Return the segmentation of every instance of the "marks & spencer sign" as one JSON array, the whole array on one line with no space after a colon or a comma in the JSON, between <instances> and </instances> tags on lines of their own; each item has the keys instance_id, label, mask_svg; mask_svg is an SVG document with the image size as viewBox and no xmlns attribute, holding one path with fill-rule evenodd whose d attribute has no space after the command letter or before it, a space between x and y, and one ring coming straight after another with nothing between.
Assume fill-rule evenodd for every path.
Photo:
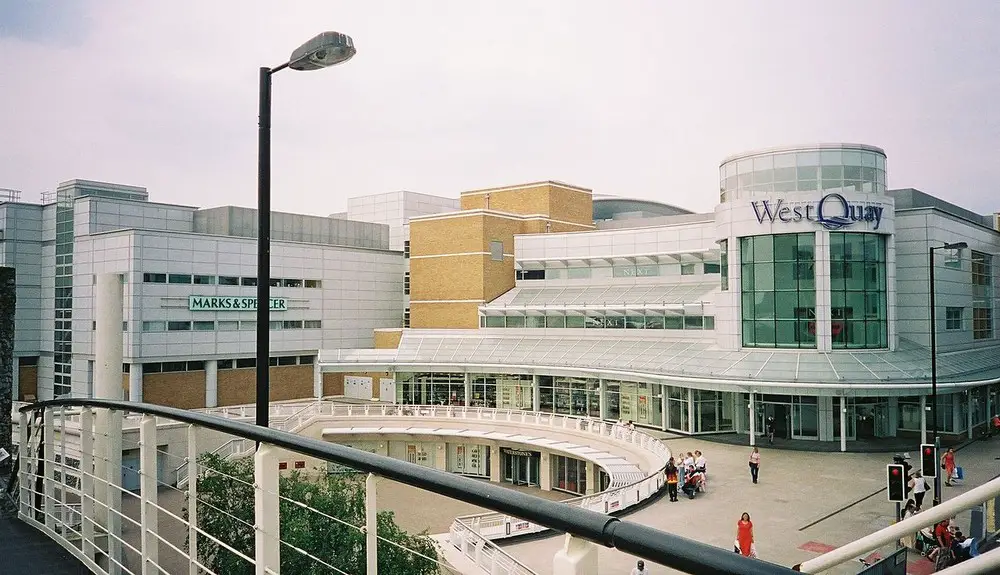
<instances>
[{"instance_id":1,"label":"marks & spencer sign","mask_svg":"<svg viewBox=\"0 0 1000 575\"><path fill-rule=\"evenodd\" d=\"M257 309L257 297L235 297L213 296L203 296L191 295L189 298L189 311L253 311ZM270 311L287 311L287 302L286 298L270 298Z\"/></svg>"},{"instance_id":2,"label":"marks & spencer sign","mask_svg":"<svg viewBox=\"0 0 1000 575\"><path fill-rule=\"evenodd\" d=\"M882 203L850 201L840 193L829 193L816 202L796 201L787 201L783 199L754 201L750 203L760 224L766 221L773 223L782 223L799 222L804 219L815 222L830 230L837 230L848 227L860 222L870 223L873 230L878 230L881 223L885 207Z\"/></svg>"}]
</instances>

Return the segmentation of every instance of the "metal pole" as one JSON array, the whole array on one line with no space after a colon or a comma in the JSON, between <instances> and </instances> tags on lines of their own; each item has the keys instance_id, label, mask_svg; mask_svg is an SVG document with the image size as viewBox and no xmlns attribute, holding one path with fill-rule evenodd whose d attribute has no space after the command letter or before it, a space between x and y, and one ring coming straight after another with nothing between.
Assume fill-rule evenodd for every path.
<instances>
[{"instance_id":1,"label":"metal pole","mask_svg":"<svg viewBox=\"0 0 1000 575\"><path fill-rule=\"evenodd\" d=\"M938 436L937 409L937 375L936 352L936 308L935 285L935 266L934 253L935 247L931 246L929 250L929 273L930 323L931 382L932 386L931 419L931 428L935 449L935 458L940 455L940 440ZM934 496L932 502L932 507L941 503L941 473L937 472L935 476Z\"/></svg>"},{"instance_id":2,"label":"metal pole","mask_svg":"<svg viewBox=\"0 0 1000 575\"><path fill-rule=\"evenodd\" d=\"M378 575L377 547L377 532L376 475L369 473L366 479L365 503L366 519L366 575Z\"/></svg>"},{"instance_id":3,"label":"metal pole","mask_svg":"<svg viewBox=\"0 0 1000 575\"><path fill-rule=\"evenodd\" d=\"M269 425L269 344L270 230L271 201L270 178L271 69L261 66L259 84L258 176L258 241L256 365L256 424L265 427Z\"/></svg>"}]
</instances>

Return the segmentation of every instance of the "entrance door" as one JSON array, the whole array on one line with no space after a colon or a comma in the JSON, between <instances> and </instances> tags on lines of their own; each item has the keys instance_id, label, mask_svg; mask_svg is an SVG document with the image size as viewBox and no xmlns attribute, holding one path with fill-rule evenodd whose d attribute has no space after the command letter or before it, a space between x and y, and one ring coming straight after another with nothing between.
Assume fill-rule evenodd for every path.
<instances>
[{"instance_id":1,"label":"entrance door","mask_svg":"<svg viewBox=\"0 0 1000 575\"><path fill-rule=\"evenodd\" d=\"M539 462L537 456L527 455L516 455L504 454L503 469L504 467L504 481L517 485L528 486L539 486Z\"/></svg>"},{"instance_id":2,"label":"entrance door","mask_svg":"<svg viewBox=\"0 0 1000 575\"><path fill-rule=\"evenodd\" d=\"M775 438L789 439L790 435L791 427L790 417L791 413L789 404L781 403L759 403L756 414L757 420L757 425L756 430L761 436L766 435L767 426L766 421L768 417L773 417L775 421Z\"/></svg>"},{"instance_id":3,"label":"entrance door","mask_svg":"<svg viewBox=\"0 0 1000 575\"><path fill-rule=\"evenodd\" d=\"M396 403L396 384L394 379L384 378L380 378L379 391L379 401L386 402Z\"/></svg>"}]
</instances>

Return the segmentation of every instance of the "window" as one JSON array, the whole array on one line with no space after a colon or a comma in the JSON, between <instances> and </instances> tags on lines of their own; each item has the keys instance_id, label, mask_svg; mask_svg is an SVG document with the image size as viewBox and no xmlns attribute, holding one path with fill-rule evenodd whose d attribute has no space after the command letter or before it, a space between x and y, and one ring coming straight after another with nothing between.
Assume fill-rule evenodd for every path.
<instances>
[{"instance_id":1,"label":"window","mask_svg":"<svg viewBox=\"0 0 1000 575\"><path fill-rule=\"evenodd\" d=\"M712 262L706 262L703 264L704 274L720 274L720 264Z\"/></svg>"},{"instance_id":2,"label":"window","mask_svg":"<svg viewBox=\"0 0 1000 575\"><path fill-rule=\"evenodd\" d=\"M166 323L163 321L142 321L142 332L161 332L166 331Z\"/></svg>"},{"instance_id":3,"label":"window","mask_svg":"<svg viewBox=\"0 0 1000 575\"><path fill-rule=\"evenodd\" d=\"M282 279L282 287L293 288L301 288L303 283L301 279Z\"/></svg>"},{"instance_id":4,"label":"window","mask_svg":"<svg viewBox=\"0 0 1000 575\"><path fill-rule=\"evenodd\" d=\"M546 279L546 270L518 270L516 273L516 280L541 280Z\"/></svg>"},{"instance_id":5,"label":"window","mask_svg":"<svg viewBox=\"0 0 1000 575\"><path fill-rule=\"evenodd\" d=\"M728 240L723 240L719 242L720 244L720 262L721 284L721 291L729 291L728 262Z\"/></svg>"},{"instance_id":6,"label":"window","mask_svg":"<svg viewBox=\"0 0 1000 575\"><path fill-rule=\"evenodd\" d=\"M492 261L503 261L503 242L496 240L492 240L494 241L490 241L490 255Z\"/></svg>"},{"instance_id":7,"label":"window","mask_svg":"<svg viewBox=\"0 0 1000 575\"><path fill-rule=\"evenodd\" d=\"M321 280L307 279L304 282L304 287L309 288L321 288L322 286Z\"/></svg>"},{"instance_id":8,"label":"window","mask_svg":"<svg viewBox=\"0 0 1000 575\"><path fill-rule=\"evenodd\" d=\"M404 258L409 258L410 256L410 241L405 239L403 248Z\"/></svg>"},{"instance_id":9,"label":"window","mask_svg":"<svg viewBox=\"0 0 1000 575\"><path fill-rule=\"evenodd\" d=\"M955 269L962 269L962 249L956 249L954 250L943 250L944 254L944 263L945 267Z\"/></svg>"},{"instance_id":10,"label":"window","mask_svg":"<svg viewBox=\"0 0 1000 575\"><path fill-rule=\"evenodd\" d=\"M241 285L244 286L253 287L258 285L258 281L256 277L241 277Z\"/></svg>"},{"instance_id":11,"label":"window","mask_svg":"<svg viewBox=\"0 0 1000 575\"><path fill-rule=\"evenodd\" d=\"M282 281L282 279L278 278L270 278L269 282L269 286L277 288L277 287L281 287Z\"/></svg>"},{"instance_id":12,"label":"window","mask_svg":"<svg viewBox=\"0 0 1000 575\"><path fill-rule=\"evenodd\" d=\"M992 310L988 308L973 308L973 339L989 339L993 338Z\"/></svg>"},{"instance_id":13,"label":"window","mask_svg":"<svg viewBox=\"0 0 1000 575\"><path fill-rule=\"evenodd\" d=\"M193 275L193 283L196 285L215 285L215 276L203 275Z\"/></svg>"},{"instance_id":14,"label":"window","mask_svg":"<svg viewBox=\"0 0 1000 575\"><path fill-rule=\"evenodd\" d=\"M587 267L571 267L566 269L567 275L567 279L584 279L591 278L592 274L591 268Z\"/></svg>"},{"instance_id":15,"label":"window","mask_svg":"<svg viewBox=\"0 0 1000 575\"><path fill-rule=\"evenodd\" d=\"M403 321L404 325L404 328L409 328L410 326L410 309L408 306L404 311Z\"/></svg>"},{"instance_id":16,"label":"window","mask_svg":"<svg viewBox=\"0 0 1000 575\"><path fill-rule=\"evenodd\" d=\"M161 371L165 373L170 372L182 372L187 370L187 366L186 362L179 361L177 362L164 362L160 365L162 365Z\"/></svg>"},{"instance_id":17,"label":"window","mask_svg":"<svg viewBox=\"0 0 1000 575\"><path fill-rule=\"evenodd\" d=\"M815 348L815 262L814 233L804 233L740 238L740 256L742 295L741 308L743 346L750 347Z\"/></svg>"},{"instance_id":18,"label":"window","mask_svg":"<svg viewBox=\"0 0 1000 575\"><path fill-rule=\"evenodd\" d=\"M143 281L146 283L167 283L167 278L166 274L158 273L143 273Z\"/></svg>"},{"instance_id":19,"label":"window","mask_svg":"<svg viewBox=\"0 0 1000 575\"><path fill-rule=\"evenodd\" d=\"M682 263L680 268L681 272L681 275L696 275L696 264L690 263L684 264Z\"/></svg>"},{"instance_id":20,"label":"window","mask_svg":"<svg viewBox=\"0 0 1000 575\"><path fill-rule=\"evenodd\" d=\"M193 327L194 331L215 331L215 321L193 321Z\"/></svg>"},{"instance_id":21,"label":"window","mask_svg":"<svg viewBox=\"0 0 1000 575\"><path fill-rule=\"evenodd\" d=\"M191 331L191 321L167 321L167 331Z\"/></svg>"},{"instance_id":22,"label":"window","mask_svg":"<svg viewBox=\"0 0 1000 575\"><path fill-rule=\"evenodd\" d=\"M831 315L832 348L837 349L878 348L888 347L888 335L886 283L886 241L885 236L875 234L830 232Z\"/></svg>"},{"instance_id":23,"label":"window","mask_svg":"<svg viewBox=\"0 0 1000 575\"><path fill-rule=\"evenodd\" d=\"M168 278L168 283L175 284L192 284L192 276L188 274L170 274Z\"/></svg>"},{"instance_id":24,"label":"window","mask_svg":"<svg viewBox=\"0 0 1000 575\"><path fill-rule=\"evenodd\" d=\"M315 363L315 356L309 355L304 356L299 356L299 365L311 365Z\"/></svg>"},{"instance_id":25,"label":"window","mask_svg":"<svg viewBox=\"0 0 1000 575\"><path fill-rule=\"evenodd\" d=\"M239 322L230 320L224 321L221 320L217 322L219 331L234 331L238 330L239 326Z\"/></svg>"},{"instance_id":26,"label":"window","mask_svg":"<svg viewBox=\"0 0 1000 575\"><path fill-rule=\"evenodd\" d=\"M973 339L990 339L994 337L992 321L993 299L994 295L993 288L992 257L988 254L971 251L971 275L973 294Z\"/></svg>"},{"instance_id":27,"label":"window","mask_svg":"<svg viewBox=\"0 0 1000 575\"><path fill-rule=\"evenodd\" d=\"M241 359L235 359L235 369L256 368L256 358L243 358Z\"/></svg>"},{"instance_id":28,"label":"window","mask_svg":"<svg viewBox=\"0 0 1000 575\"><path fill-rule=\"evenodd\" d=\"M303 327L306 329L318 329L322 328L322 320L305 320L303 323Z\"/></svg>"},{"instance_id":29,"label":"window","mask_svg":"<svg viewBox=\"0 0 1000 575\"><path fill-rule=\"evenodd\" d=\"M282 322L282 329L302 329L303 325L303 320L287 320Z\"/></svg>"},{"instance_id":30,"label":"window","mask_svg":"<svg viewBox=\"0 0 1000 575\"><path fill-rule=\"evenodd\" d=\"M278 358L277 359L277 364L280 366L297 365L298 361L298 356L283 356Z\"/></svg>"},{"instance_id":31,"label":"window","mask_svg":"<svg viewBox=\"0 0 1000 575\"><path fill-rule=\"evenodd\" d=\"M272 330L278 330L282 329L283 323L282 321L270 321L269 324L269 329Z\"/></svg>"},{"instance_id":32,"label":"window","mask_svg":"<svg viewBox=\"0 0 1000 575\"><path fill-rule=\"evenodd\" d=\"M256 330L257 324L258 323L254 320L239 321L239 329L242 331L251 331Z\"/></svg>"},{"instance_id":33,"label":"window","mask_svg":"<svg viewBox=\"0 0 1000 575\"><path fill-rule=\"evenodd\" d=\"M186 364L186 371L205 371L205 361L187 361Z\"/></svg>"},{"instance_id":34,"label":"window","mask_svg":"<svg viewBox=\"0 0 1000 575\"><path fill-rule=\"evenodd\" d=\"M223 285L234 286L239 285L239 278L230 276L218 276L218 284Z\"/></svg>"},{"instance_id":35,"label":"window","mask_svg":"<svg viewBox=\"0 0 1000 575\"><path fill-rule=\"evenodd\" d=\"M410 295L410 272L404 272L403 285L404 295Z\"/></svg>"},{"instance_id":36,"label":"window","mask_svg":"<svg viewBox=\"0 0 1000 575\"><path fill-rule=\"evenodd\" d=\"M959 307L947 307L945 311L945 328L948 330L958 330L962 329L962 314L963 308Z\"/></svg>"}]
</instances>

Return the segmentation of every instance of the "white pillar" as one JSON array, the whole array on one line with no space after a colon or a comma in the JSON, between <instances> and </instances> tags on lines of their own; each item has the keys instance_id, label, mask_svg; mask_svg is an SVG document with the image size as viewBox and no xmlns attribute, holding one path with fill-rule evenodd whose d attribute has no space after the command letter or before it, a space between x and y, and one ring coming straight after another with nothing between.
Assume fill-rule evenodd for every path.
<instances>
[{"instance_id":1,"label":"white pillar","mask_svg":"<svg viewBox=\"0 0 1000 575\"><path fill-rule=\"evenodd\" d=\"M187 488L188 530L188 543L189 575L200 575L201 570L198 564L198 540L197 485L198 471L197 428L193 425L188 425L187 436L187 471L188 475Z\"/></svg>"},{"instance_id":2,"label":"white pillar","mask_svg":"<svg viewBox=\"0 0 1000 575\"><path fill-rule=\"evenodd\" d=\"M566 533L563 546L554 556L552 574L557 575L598 575L598 551L596 545Z\"/></svg>"},{"instance_id":3,"label":"white pillar","mask_svg":"<svg viewBox=\"0 0 1000 575\"><path fill-rule=\"evenodd\" d=\"M660 386L661 388L661 405L662 421L661 428L663 431L667 431L669 402L668 395L668 386L664 384Z\"/></svg>"},{"instance_id":4,"label":"white pillar","mask_svg":"<svg viewBox=\"0 0 1000 575\"><path fill-rule=\"evenodd\" d=\"M538 375L532 375L532 410L536 412L540 410L540 379ZM499 390L498 393L499 396Z\"/></svg>"},{"instance_id":5,"label":"white pillar","mask_svg":"<svg viewBox=\"0 0 1000 575\"><path fill-rule=\"evenodd\" d=\"M550 453L542 452L540 456L539 467L539 488L544 491L551 491L552 487L551 474L551 467L552 456Z\"/></svg>"},{"instance_id":6,"label":"white pillar","mask_svg":"<svg viewBox=\"0 0 1000 575\"><path fill-rule=\"evenodd\" d=\"M315 398L322 398L323 394L323 380L322 371L319 360L318 352L313 365L313 394Z\"/></svg>"},{"instance_id":7,"label":"white pillar","mask_svg":"<svg viewBox=\"0 0 1000 575\"><path fill-rule=\"evenodd\" d=\"M273 445L261 444L254 455L255 475L255 557L256 575L280 575L280 538L279 499L278 491L279 483L277 450Z\"/></svg>"},{"instance_id":8,"label":"white pillar","mask_svg":"<svg viewBox=\"0 0 1000 575\"><path fill-rule=\"evenodd\" d=\"M756 415L755 394L752 390L749 395L748 411L749 415L749 446L755 446L756 442Z\"/></svg>"},{"instance_id":9,"label":"white pillar","mask_svg":"<svg viewBox=\"0 0 1000 575\"><path fill-rule=\"evenodd\" d=\"M134 363L129 365L129 401L138 403L143 401L143 364L139 363Z\"/></svg>"},{"instance_id":10,"label":"white pillar","mask_svg":"<svg viewBox=\"0 0 1000 575\"><path fill-rule=\"evenodd\" d=\"M122 494L121 490L122 470L122 441L123 415L121 411L102 410L98 410L98 414L103 411L108 420L107 437L97 443L107 444L107 466L104 485L106 489L105 500L109 509L107 513L108 553L113 560L109 562L108 572L112 575L121 575L122 571L120 566L123 562L122 525L121 511L122 507Z\"/></svg>"},{"instance_id":11,"label":"white pillar","mask_svg":"<svg viewBox=\"0 0 1000 575\"><path fill-rule=\"evenodd\" d=\"M606 397L607 389L605 380L602 378L598 378L599 388L599 407L600 417L603 421L608 418L607 413L607 401ZM664 409L664 415L666 413ZM664 421L666 416L664 416Z\"/></svg>"},{"instance_id":12,"label":"white pillar","mask_svg":"<svg viewBox=\"0 0 1000 575\"><path fill-rule=\"evenodd\" d=\"M490 446L490 481L498 483L501 481L501 456L499 444Z\"/></svg>"},{"instance_id":13,"label":"white pillar","mask_svg":"<svg viewBox=\"0 0 1000 575\"><path fill-rule=\"evenodd\" d=\"M141 570L142 575L158 575L158 556L159 540L157 536L158 524L157 501L158 474L157 457L157 429L155 416L145 415L141 418L139 447L140 453L140 514L141 534L140 538L142 563Z\"/></svg>"},{"instance_id":14,"label":"white pillar","mask_svg":"<svg viewBox=\"0 0 1000 575\"><path fill-rule=\"evenodd\" d=\"M920 425L921 433L921 444L928 444L927 431L927 397L923 394L920 398L920 405L921 421Z\"/></svg>"},{"instance_id":15,"label":"white pillar","mask_svg":"<svg viewBox=\"0 0 1000 575\"><path fill-rule=\"evenodd\" d=\"M471 399L472 395L472 389L471 374L468 372L464 372L464 401L463 405L467 407L470 406ZM393 403L396 398L392 398Z\"/></svg>"},{"instance_id":16,"label":"white pillar","mask_svg":"<svg viewBox=\"0 0 1000 575\"><path fill-rule=\"evenodd\" d=\"M366 541L366 575L378 575L377 548L377 511L376 488L376 476L370 472L366 477L365 492L365 503L366 523L365 527Z\"/></svg>"},{"instance_id":17,"label":"white pillar","mask_svg":"<svg viewBox=\"0 0 1000 575\"><path fill-rule=\"evenodd\" d=\"M95 303L96 327L94 337L94 351L95 355L94 366L94 394L96 398L122 400L123 360L123 288L121 276L117 274L102 274L97 277Z\"/></svg>"},{"instance_id":18,"label":"white pillar","mask_svg":"<svg viewBox=\"0 0 1000 575\"><path fill-rule=\"evenodd\" d=\"M206 360L205 365L206 378L205 385L205 405L210 408L217 407L218 403L218 360Z\"/></svg>"},{"instance_id":19,"label":"white pillar","mask_svg":"<svg viewBox=\"0 0 1000 575\"><path fill-rule=\"evenodd\" d=\"M840 448L841 452L847 452L847 402L845 396L840 396L839 406L840 428L841 431L840 436Z\"/></svg>"},{"instance_id":20,"label":"white pillar","mask_svg":"<svg viewBox=\"0 0 1000 575\"><path fill-rule=\"evenodd\" d=\"M697 429L695 418L695 411L693 397L694 396L693 389L688 388L687 393L688 428L688 429L683 431L691 433L695 433Z\"/></svg>"}]
</instances>

